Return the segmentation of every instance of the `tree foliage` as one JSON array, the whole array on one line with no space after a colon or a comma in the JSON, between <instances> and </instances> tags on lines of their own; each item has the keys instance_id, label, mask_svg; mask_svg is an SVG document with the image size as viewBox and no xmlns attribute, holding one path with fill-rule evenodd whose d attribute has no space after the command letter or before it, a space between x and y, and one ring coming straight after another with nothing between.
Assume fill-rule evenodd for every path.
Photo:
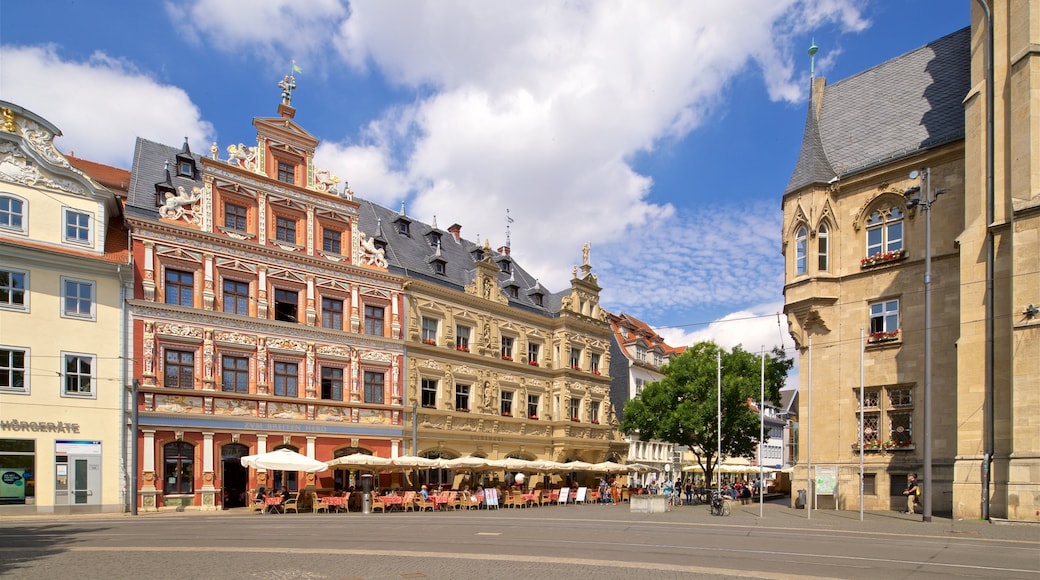
<instances>
[{"instance_id":1,"label":"tree foliage","mask_svg":"<svg viewBox=\"0 0 1040 580\"><path fill-rule=\"evenodd\" d=\"M665 376L659 381L647 384L641 393L625 404L621 429L625 434L638 434L643 441L653 439L688 446L695 455L709 483L718 464L718 402L719 397L717 356L721 354L721 447L723 456L754 458L760 432L758 412L749 406L749 401L758 402L761 391L761 358L738 345L728 352L711 341L696 343L659 370ZM778 405L779 393L794 362L778 347L765 356L765 398Z\"/></svg>"}]
</instances>

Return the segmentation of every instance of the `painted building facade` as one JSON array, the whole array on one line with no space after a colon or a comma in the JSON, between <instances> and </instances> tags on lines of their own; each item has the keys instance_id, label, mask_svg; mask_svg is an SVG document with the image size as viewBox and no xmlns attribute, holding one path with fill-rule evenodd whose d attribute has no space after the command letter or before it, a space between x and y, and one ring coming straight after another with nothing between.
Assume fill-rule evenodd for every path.
<instances>
[{"instance_id":1,"label":"painted building facade","mask_svg":"<svg viewBox=\"0 0 1040 580\"><path fill-rule=\"evenodd\" d=\"M1039 114L1035 83L1040 62L1034 49L1040 36L1035 4L995 1L993 7L993 67L987 66L987 29L982 9L973 1L971 26L833 85L815 80L801 153L784 196L785 312L800 353L798 470L793 474L794 488L808 481L807 462L837 468L837 507L858 509L860 436L864 442L866 509L898 509L909 472L924 473L925 330L930 327L931 349L931 485L933 511L966 518L989 517L1030 520L1040 518L1040 371L1040 315L1034 307L1040 287L1040 211ZM930 254L931 322L925 325L925 267ZM930 209L903 194L915 187L931 201ZM929 211L931 220L931 252L924 246ZM992 110L995 121L990 127L986 111Z\"/></svg>"},{"instance_id":2,"label":"painted building facade","mask_svg":"<svg viewBox=\"0 0 1040 580\"><path fill-rule=\"evenodd\" d=\"M0 518L5 514L117 512L125 509L126 474L123 461L126 442L124 406L126 389L123 301L130 291L132 281L123 216L116 195L73 165L53 144L60 131L48 121L12 103L0 102L0 281Z\"/></svg>"},{"instance_id":3,"label":"painted building facade","mask_svg":"<svg viewBox=\"0 0 1040 580\"><path fill-rule=\"evenodd\" d=\"M295 122L288 79L276 117L254 119L257 143L228 146L226 159L215 143L206 157L193 153L188 145L173 147L138 139L127 208L132 235L136 295L128 302L133 320L133 375L138 384L137 489L141 510L196 508L205 510L244 505L247 491L260 486L289 489L347 487L341 471L319 479L313 474L245 469L240 457L286 447L321 461L360 451L389 458L402 452L405 417L402 280L387 271L383 253L365 245L358 224L358 205L349 189L337 190L339 178L313 166L317 139Z\"/></svg>"}]
</instances>

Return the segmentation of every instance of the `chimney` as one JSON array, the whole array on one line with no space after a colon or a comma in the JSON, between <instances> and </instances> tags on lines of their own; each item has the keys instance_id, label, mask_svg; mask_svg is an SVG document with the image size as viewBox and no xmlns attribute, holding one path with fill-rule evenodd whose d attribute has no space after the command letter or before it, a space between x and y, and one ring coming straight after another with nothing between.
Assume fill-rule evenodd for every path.
<instances>
[{"instance_id":1,"label":"chimney","mask_svg":"<svg viewBox=\"0 0 1040 580\"><path fill-rule=\"evenodd\" d=\"M499 248L498 247L497 252L503 255L508 256L510 255L510 247L508 246L503 246Z\"/></svg>"},{"instance_id":2,"label":"chimney","mask_svg":"<svg viewBox=\"0 0 1040 580\"><path fill-rule=\"evenodd\" d=\"M453 235L456 241L460 240L461 232L461 225L456 223L447 228L449 232Z\"/></svg>"}]
</instances>

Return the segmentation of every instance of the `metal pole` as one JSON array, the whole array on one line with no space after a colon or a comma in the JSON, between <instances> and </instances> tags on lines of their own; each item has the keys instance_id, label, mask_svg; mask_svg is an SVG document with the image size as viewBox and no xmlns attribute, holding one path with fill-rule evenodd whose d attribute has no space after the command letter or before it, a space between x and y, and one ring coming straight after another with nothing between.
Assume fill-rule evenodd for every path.
<instances>
[{"instance_id":1,"label":"metal pole","mask_svg":"<svg viewBox=\"0 0 1040 580\"><path fill-rule=\"evenodd\" d=\"M758 461L760 469L759 485L760 517L764 517L764 469L762 453L762 448L764 441L764 413L765 407L764 403L765 367L765 349L763 345L761 356L761 375L760 398L759 415L760 413L760 439L758 457Z\"/></svg>"},{"instance_id":2,"label":"metal pole","mask_svg":"<svg viewBox=\"0 0 1040 580\"><path fill-rule=\"evenodd\" d=\"M133 379L131 385L131 447L131 475L130 479L131 489L131 515L138 516L139 460L138 440L139 436L139 409L138 405L139 389L140 384L138 379Z\"/></svg>"},{"instance_id":3,"label":"metal pole","mask_svg":"<svg viewBox=\"0 0 1040 580\"><path fill-rule=\"evenodd\" d=\"M924 460L923 522L932 522L932 492L933 488L932 471L931 389L932 362L931 357L931 205L936 200L933 196L930 184L930 169L925 167L925 187L923 208L926 214L925 251L926 255L924 280L925 292L925 312L924 363L925 367L924 388Z\"/></svg>"},{"instance_id":4,"label":"metal pole","mask_svg":"<svg viewBox=\"0 0 1040 580\"><path fill-rule=\"evenodd\" d=\"M812 335L810 334L808 339L807 382L806 432L807 481L806 498L805 507L807 514L807 519L811 519L812 493L812 474L811 451L811 413L812 391L811 387L812 381Z\"/></svg>"},{"instance_id":5,"label":"metal pole","mask_svg":"<svg viewBox=\"0 0 1040 580\"><path fill-rule=\"evenodd\" d=\"M865 336L864 329L860 328L860 341L861 351L860 356L860 414L859 418L860 468L859 502L860 512L860 520L863 521L864 517L864 446L865 442L864 431L864 391L865 387L864 378L864 366Z\"/></svg>"},{"instance_id":6,"label":"metal pole","mask_svg":"<svg viewBox=\"0 0 1040 580\"><path fill-rule=\"evenodd\" d=\"M717 492L721 495L721 445L722 433L721 410L721 349L717 353L717 444L716 467L715 471L717 482Z\"/></svg>"}]
</instances>

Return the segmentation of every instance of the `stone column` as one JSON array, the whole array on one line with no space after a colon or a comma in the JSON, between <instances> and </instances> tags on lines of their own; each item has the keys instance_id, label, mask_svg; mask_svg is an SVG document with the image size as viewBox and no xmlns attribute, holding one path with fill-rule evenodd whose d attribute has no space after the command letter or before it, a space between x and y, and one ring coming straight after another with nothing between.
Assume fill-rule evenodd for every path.
<instances>
[{"instance_id":1,"label":"stone column","mask_svg":"<svg viewBox=\"0 0 1040 580\"><path fill-rule=\"evenodd\" d=\"M155 465L155 443L154 438L155 434L155 430L142 430L143 442L143 451L141 459L142 483L140 494L142 503L141 510L145 512L157 512L156 498L158 491L155 485L156 480Z\"/></svg>"},{"instance_id":2,"label":"stone column","mask_svg":"<svg viewBox=\"0 0 1040 580\"><path fill-rule=\"evenodd\" d=\"M214 432L203 432L203 443L202 447L203 469L202 477L203 483L201 491L201 504L200 511L214 511L219 509L216 500L217 489L214 485L215 476L214 467Z\"/></svg>"}]
</instances>

